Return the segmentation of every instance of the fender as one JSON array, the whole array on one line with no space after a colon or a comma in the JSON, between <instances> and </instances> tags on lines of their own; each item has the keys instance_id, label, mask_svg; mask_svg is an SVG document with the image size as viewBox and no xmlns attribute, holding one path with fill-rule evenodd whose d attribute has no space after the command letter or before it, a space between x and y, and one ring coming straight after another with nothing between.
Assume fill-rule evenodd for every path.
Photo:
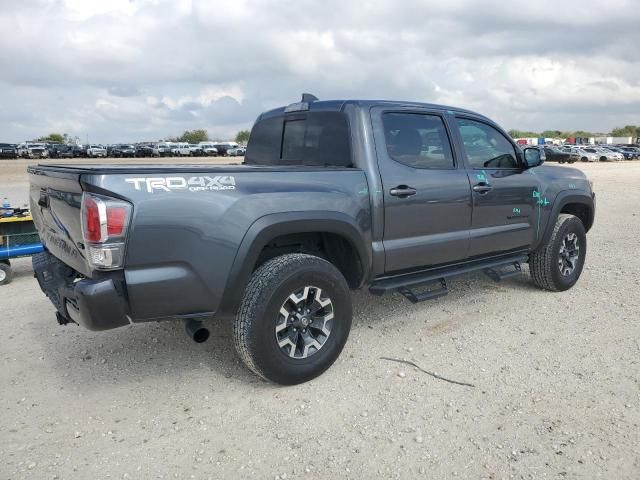
<instances>
[{"instance_id":1,"label":"fender","mask_svg":"<svg viewBox=\"0 0 640 480\"><path fill-rule=\"evenodd\" d=\"M555 225L555 219L557 219L563 207L568 204L574 203L581 204L587 207L589 212L589 216L585 226L585 231L589 230L593 224L595 215L595 199L586 192L571 190L565 190L558 193L554 202L553 207L547 219L544 235L536 246L536 248L547 243L551 236Z\"/></svg>"},{"instance_id":2,"label":"fender","mask_svg":"<svg viewBox=\"0 0 640 480\"><path fill-rule=\"evenodd\" d=\"M357 252L363 268L363 276L360 287L371 269L372 259L371 247L366 246L365 235L352 218L343 213L330 211L301 211L270 214L259 218L251 225L245 234L237 251L216 316L223 318L233 316L239 307L246 286L249 281L254 266L264 247L273 239L281 235L311 232L318 232L338 234L345 238L353 245Z\"/></svg>"}]
</instances>

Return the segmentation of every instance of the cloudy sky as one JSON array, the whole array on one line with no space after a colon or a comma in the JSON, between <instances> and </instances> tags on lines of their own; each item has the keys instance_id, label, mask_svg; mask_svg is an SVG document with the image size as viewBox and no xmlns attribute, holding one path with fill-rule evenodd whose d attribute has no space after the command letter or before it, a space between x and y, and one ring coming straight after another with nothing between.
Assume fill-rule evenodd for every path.
<instances>
[{"instance_id":1,"label":"cloudy sky","mask_svg":"<svg viewBox=\"0 0 640 480\"><path fill-rule=\"evenodd\" d=\"M466 107L488 115L507 128L611 131L611 127L640 123L640 6L637 0L510 0L420 0L278 0L0 0L0 141L21 141L52 132L64 132L97 142L155 140L194 128L206 128L212 137L223 138L250 126L261 111L298 100L303 90L323 98L377 98L425 101Z\"/></svg>"}]
</instances>

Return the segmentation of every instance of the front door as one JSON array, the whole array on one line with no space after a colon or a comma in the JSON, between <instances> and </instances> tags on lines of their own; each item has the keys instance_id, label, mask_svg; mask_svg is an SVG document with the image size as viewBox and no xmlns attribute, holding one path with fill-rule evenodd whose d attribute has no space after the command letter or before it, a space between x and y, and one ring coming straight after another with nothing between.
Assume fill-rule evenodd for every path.
<instances>
[{"instance_id":1,"label":"front door","mask_svg":"<svg viewBox=\"0 0 640 480\"><path fill-rule=\"evenodd\" d=\"M469 181L463 165L456 165L449 135L443 117L437 112L416 110L386 111L381 108L373 111L374 131L378 162L383 188L384 210L384 231L385 269L387 273L432 266L464 260L468 253L471 221L471 195Z\"/></svg>"},{"instance_id":2,"label":"front door","mask_svg":"<svg viewBox=\"0 0 640 480\"><path fill-rule=\"evenodd\" d=\"M493 126L479 119L456 117L456 123L462 150L472 191L473 207L469 257L472 258L527 249L533 244L538 234L540 209L545 200L540 191L540 183L534 171L523 168L522 160L513 142Z\"/></svg>"}]
</instances>

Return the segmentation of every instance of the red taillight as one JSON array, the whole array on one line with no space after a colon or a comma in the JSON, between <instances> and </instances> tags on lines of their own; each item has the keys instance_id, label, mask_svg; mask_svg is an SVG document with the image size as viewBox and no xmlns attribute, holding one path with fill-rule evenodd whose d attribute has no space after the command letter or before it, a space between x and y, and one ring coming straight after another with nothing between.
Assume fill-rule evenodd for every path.
<instances>
[{"instance_id":1,"label":"red taillight","mask_svg":"<svg viewBox=\"0 0 640 480\"><path fill-rule=\"evenodd\" d=\"M119 236L123 234L126 224L125 224L127 216L128 210L126 207L116 206L107 206L106 212L107 220L107 231L109 236Z\"/></svg>"},{"instance_id":2,"label":"red taillight","mask_svg":"<svg viewBox=\"0 0 640 480\"><path fill-rule=\"evenodd\" d=\"M97 243L102 240L100 213L97 202L87 195L84 200L84 225L85 241Z\"/></svg>"},{"instance_id":3,"label":"red taillight","mask_svg":"<svg viewBox=\"0 0 640 480\"><path fill-rule=\"evenodd\" d=\"M86 193L83 195L82 214L82 225L85 242L95 244L110 243L116 241L122 241L126 235L127 228L131 210L131 205L123 201L93 194Z\"/></svg>"},{"instance_id":4,"label":"red taillight","mask_svg":"<svg viewBox=\"0 0 640 480\"><path fill-rule=\"evenodd\" d=\"M124 255L128 225L132 210L132 206L128 202L100 195L84 192L82 200L82 229L86 252L86 258L92 268L110 270L122 268L124 263Z\"/></svg>"}]
</instances>

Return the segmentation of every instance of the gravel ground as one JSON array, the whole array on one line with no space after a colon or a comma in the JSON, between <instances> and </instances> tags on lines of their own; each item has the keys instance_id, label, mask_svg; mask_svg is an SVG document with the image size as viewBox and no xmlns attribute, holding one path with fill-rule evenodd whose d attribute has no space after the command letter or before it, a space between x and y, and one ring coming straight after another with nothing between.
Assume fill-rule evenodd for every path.
<instances>
[{"instance_id":1,"label":"gravel ground","mask_svg":"<svg viewBox=\"0 0 640 480\"><path fill-rule=\"evenodd\" d=\"M589 250L586 268L577 286L566 293L548 293L533 288L527 275L497 284L478 274L451 282L450 296L413 306L399 295L374 297L363 291L354 293L354 327L339 361L321 377L301 386L284 388L264 383L243 367L233 349L230 325L214 322L210 341L199 345L187 340L180 324L153 324L95 333L74 326L58 327L50 304L37 288L28 260L15 261L15 282L0 288L0 365L0 477L9 479L178 478L451 478L573 478L640 479L640 260L637 253L640 228L640 161L616 164L579 164L595 182L598 199L597 222L588 236ZM404 358L448 378L475 384L469 388L440 381L410 366L380 360L381 356ZM0 188L9 186L8 176L0 172Z\"/></svg>"}]
</instances>

